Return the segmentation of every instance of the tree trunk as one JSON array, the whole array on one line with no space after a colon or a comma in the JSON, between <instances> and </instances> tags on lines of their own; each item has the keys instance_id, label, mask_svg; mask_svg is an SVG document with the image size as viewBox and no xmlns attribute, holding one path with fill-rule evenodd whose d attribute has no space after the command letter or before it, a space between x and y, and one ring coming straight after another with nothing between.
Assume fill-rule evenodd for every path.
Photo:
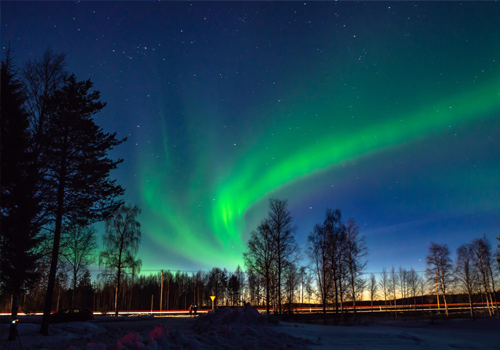
<instances>
[{"instance_id":1,"label":"tree trunk","mask_svg":"<svg viewBox=\"0 0 500 350\"><path fill-rule=\"evenodd\" d=\"M281 305L281 257L278 257L278 269L277 267L278 275L277 287L278 297L278 313L281 314L282 314ZM279 253L279 248L280 250L279 242L278 244L278 255Z\"/></svg>"},{"instance_id":2,"label":"tree trunk","mask_svg":"<svg viewBox=\"0 0 500 350\"><path fill-rule=\"evenodd\" d=\"M337 280L336 276L335 269L332 268L332 275L334 286L335 299L336 311L336 322L338 322L338 315L339 311L338 302L338 291ZM333 261L332 262L333 264Z\"/></svg>"},{"instance_id":3,"label":"tree trunk","mask_svg":"<svg viewBox=\"0 0 500 350\"><path fill-rule=\"evenodd\" d=\"M353 320L356 321L356 310L355 303L356 305L355 287L355 282L353 273L352 268L350 272L351 274L351 284L352 288L353 306Z\"/></svg>"},{"instance_id":4,"label":"tree trunk","mask_svg":"<svg viewBox=\"0 0 500 350\"><path fill-rule=\"evenodd\" d=\"M160 315L161 317L161 312L163 308L163 268L161 271L161 280L160 297Z\"/></svg>"},{"instance_id":5,"label":"tree trunk","mask_svg":"<svg viewBox=\"0 0 500 350\"><path fill-rule=\"evenodd\" d=\"M71 301L70 308L73 308L75 296L76 287L77 271L74 270L73 283L73 288Z\"/></svg>"},{"instance_id":6,"label":"tree trunk","mask_svg":"<svg viewBox=\"0 0 500 350\"><path fill-rule=\"evenodd\" d=\"M446 297L444 294L443 296L445 307L446 316L449 317L448 309L447 300L446 302Z\"/></svg>"},{"instance_id":7,"label":"tree trunk","mask_svg":"<svg viewBox=\"0 0 500 350\"><path fill-rule=\"evenodd\" d=\"M341 313L341 317L344 318L344 314L343 299L343 293L342 282L340 278L339 281L339 285L340 303Z\"/></svg>"},{"instance_id":8,"label":"tree trunk","mask_svg":"<svg viewBox=\"0 0 500 350\"><path fill-rule=\"evenodd\" d=\"M60 295L61 289L60 285L59 284L58 292L58 296L56 306L56 312L60 311L59 310Z\"/></svg>"},{"instance_id":9,"label":"tree trunk","mask_svg":"<svg viewBox=\"0 0 500 350\"><path fill-rule=\"evenodd\" d=\"M48 284L42 321L40 333L43 335L48 336L50 332L48 332L50 320L50 315L52 307L52 303L58 259L63 214L64 194L65 189L66 155L64 150L61 163L61 171L57 193L57 203L56 224L54 234L54 239Z\"/></svg>"},{"instance_id":10,"label":"tree trunk","mask_svg":"<svg viewBox=\"0 0 500 350\"><path fill-rule=\"evenodd\" d=\"M492 287L493 300L491 301L494 302L496 313L497 317L500 317L496 295L496 292L494 280L492 272L491 265L489 265L488 268L490 275Z\"/></svg>"},{"instance_id":11,"label":"tree trunk","mask_svg":"<svg viewBox=\"0 0 500 350\"><path fill-rule=\"evenodd\" d=\"M394 288L394 296L393 300L394 304L394 311L395 317L397 320L398 314L397 316L396 301L396 288Z\"/></svg>"},{"instance_id":12,"label":"tree trunk","mask_svg":"<svg viewBox=\"0 0 500 350\"><path fill-rule=\"evenodd\" d=\"M134 276L132 273L131 289L130 287L129 301L130 299L129 304L130 308L132 309L132 298L134 283Z\"/></svg>"},{"instance_id":13,"label":"tree trunk","mask_svg":"<svg viewBox=\"0 0 500 350\"><path fill-rule=\"evenodd\" d=\"M121 267L119 267L117 273L117 281L115 293L114 308L115 306L115 317L118 317L118 300L119 294L118 294L120 286L121 272ZM120 255L120 263L121 261L121 253Z\"/></svg>"},{"instance_id":14,"label":"tree trunk","mask_svg":"<svg viewBox=\"0 0 500 350\"><path fill-rule=\"evenodd\" d=\"M490 305L489 299L489 295L487 287L486 282L484 282L484 295L486 300L486 304L489 314L490 318L492 315L492 311Z\"/></svg>"},{"instance_id":15,"label":"tree trunk","mask_svg":"<svg viewBox=\"0 0 500 350\"><path fill-rule=\"evenodd\" d=\"M325 326L327 324L326 315L326 305L327 299L326 276L326 272L324 268L323 269L323 285L322 287L323 291L322 295L323 303L323 322Z\"/></svg>"},{"instance_id":16,"label":"tree trunk","mask_svg":"<svg viewBox=\"0 0 500 350\"><path fill-rule=\"evenodd\" d=\"M475 320L475 318L473 304L470 290L469 289L468 287L468 293L470 308L471 317Z\"/></svg>"},{"instance_id":17,"label":"tree trunk","mask_svg":"<svg viewBox=\"0 0 500 350\"><path fill-rule=\"evenodd\" d=\"M20 295L20 291L18 290L12 295L11 312L11 321L17 320L19 305ZM7 340L12 341L18 338L17 326L17 322L13 323L12 321L10 324L9 336Z\"/></svg>"},{"instance_id":18,"label":"tree trunk","mask_svg":"<svg viewBox=\"0 0 500 350\"><path fill-rule=\"evenodd\" d=\"M267 296L266 303L266 310L268 316L270 313L270 285L269 281L270 277L269 275L269 271L268 271L266 279L266 298Z\"/></svg>"},{"instance_id":19,"label":"tree trunk","mask_svg":"<svg viewBox=\"0 0 500 350\"><path fill-rule=\"evenodd\" d=\"M371 302L371 309L372 323L374 322L374 317L373 302L373 295L372 293Z\"/></svg>"}]
</instances>

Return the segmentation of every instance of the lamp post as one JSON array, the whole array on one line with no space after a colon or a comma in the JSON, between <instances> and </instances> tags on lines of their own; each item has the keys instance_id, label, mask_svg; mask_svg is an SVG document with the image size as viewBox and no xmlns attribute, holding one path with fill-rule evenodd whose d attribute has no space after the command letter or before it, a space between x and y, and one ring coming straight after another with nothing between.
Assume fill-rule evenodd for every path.
<instances>
[{"instance_id":1,"label":"lamp post","mask_svg":"<svg viewBox=\"0 0 500 350\"><path fill-rule=\"evenodd\" d=\"M163 268L161 271L161 287L160 304L160 316L162 316L162 305L163 289Z\"/></svg>"}]
</instances>

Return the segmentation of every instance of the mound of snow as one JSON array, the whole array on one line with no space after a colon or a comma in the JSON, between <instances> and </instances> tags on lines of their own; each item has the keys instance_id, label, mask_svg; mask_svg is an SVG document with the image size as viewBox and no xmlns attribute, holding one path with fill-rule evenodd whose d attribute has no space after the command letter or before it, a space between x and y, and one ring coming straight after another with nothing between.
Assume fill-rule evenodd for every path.
<instances>
[{"instance_id":1,"label":"mound of snow","mask_svg":"<svg viewBox=\"0 0 500 350\"><path fill-rule=\"evenodd\" d=\"M250 303L245 303L244 307L238 307L231 309L216 309L207 313L207 314L198 318L193 328L196 332L207 332L211 330L220 329L223 333L228 328L225 326L242 326L263 325L267 326L279 324L279 321L273 316L267 316L260 314L257 310L253 309Z\"/></svg>"},{"instance_id":2,"label":"mound of snow","mask_svg":"<svg viewBox=\"0 0 500 350\"><path fill-rule=\"evenodd\" d=\"M312 343L308 340L277 332L279 322L260 314L248 303L242 307L231 309L220 309L199 318L193 326L193 331L182 332L176 331L163 325L156 326L153 331L149 333L149 337L143 337L137 333L129 333L111 345L88 343L86 350L163 350L172 349L199 350L216 348L249 350L254 349L307 349L307 345ZM66 350L81 350L74 347L71 347Z\"/></svg>"},{"instance_id":3,"label":"mound of snow","mask_svg":"<svg viewBox=\"0 0 500 350\"><path fill-rule=\"evenodd\" d=\"M239 307L232 309L217 309L199 318L192 329L201 336L204 344L214 347L222 346L234 349L302 349L306 348L310 341L299 338L279 332L279 328L275 327L279 325L279 320L273 316L266 316L261 314L253 308L248 302L243 307Z\"/></svg>"}]
</instances>

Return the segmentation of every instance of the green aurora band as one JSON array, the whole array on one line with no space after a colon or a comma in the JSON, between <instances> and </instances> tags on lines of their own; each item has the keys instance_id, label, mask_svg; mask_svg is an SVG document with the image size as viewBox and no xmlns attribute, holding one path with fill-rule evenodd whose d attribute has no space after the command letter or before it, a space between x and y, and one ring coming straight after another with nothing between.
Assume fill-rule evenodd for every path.
<instances>
[{"instance_id":1,"label":"green aurora band","mask_svg":"<svg viewBox=\"0 0 500 350\"><path fill-rule=\"evenodd\" d=\"M186 256L203 266L208 261L234 266L242 261L242 252L245 248L243 236L245 229L245 215L256 204L268 199L276 191L348 161L403 145L433 134L437 135L452 124L462 126L482 118L488 118L500 110L500 83L496 80L490 83L434 104L378 123L373 123L360 130L350 130L334 136L328 135L307 144L283 153L280 159L269 166L263 167L260 160L267 155L263 146L255 145L239 156L232 168L239 170L219 182L211 191L213 204L210 211L203 214L207 227L203 228L196 224L196 219L185 213L183 205L176 205L174 200L167 194L161 196L159 189L163 187L168 176L146 166L142 178L144 203L154 212L156 225L148 228L151 236L157 244L165 245L181 255ZM191 179L194 189L201 182L202 170L209 163L206 159ZM192 210L198 194L187 196ZM335 106L322 106L324 112L334 114ZM258 140L266 140L273 135L260 135ZM166 132L163 124L164 142L166 142ZM167 228L170 234L165 244ZM199 235L204 231L212 234ZM274 135L279 139L285 135ZM214 235L218 241L212 240ZM364 112L370 114L368 109Z\"/></svg>"}]
</instances>

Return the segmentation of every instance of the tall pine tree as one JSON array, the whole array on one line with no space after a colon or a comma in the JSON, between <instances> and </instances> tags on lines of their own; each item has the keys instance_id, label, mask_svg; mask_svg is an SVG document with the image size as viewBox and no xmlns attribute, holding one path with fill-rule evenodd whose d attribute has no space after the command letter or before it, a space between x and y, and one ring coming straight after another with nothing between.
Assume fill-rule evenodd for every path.
<instances>
[{"instance_id":1,"label":"tall pine tree","mask_svg":"<svg viewBox=\"0 0 500 350\"><path fill-rule=\"evenodd\" d=\"M25 96L23 87L17 78L10 55L8 50L5 61L1 62L1 106L2 112L1 127L1 199L0 220L1 224L0 247L0 288L12 296L11 319L16 320L18 311L20 296L22 292L36 281L37 276L34 272L38 257L36 253L36 249L40 241L39 233L42 222L40 215L42 209L40 198L37 194L37 185L40 179L37 172L33 168L33 154L29 150L31 140L29 116L24 107L25 103ZM17 336L16 323L11 323L9 339L13 341Z\"/></svg>"},{"instance_id":2,"label":"tall pine tree","mask_svg":"<svg viewBox=\"0 0 500 350\"><path fill-rule=\"evenodd\" d=\"M52 303L62 227L65 220L69 220L84 225L105 219L122 204L115 197L122 195L125 190L120 186L115 184L115 180L109 179L110 171L116 168L124 160L120 159L116 161L107 158L107 153L126 139L116 140L116 133L111 134L105 132L93 121L93 115L99 112L106 105L99 101L100 95L98 91L90 92L93 85L90 80L78 82L75 76L71 75L67 78L63 87L55 93L49 102L49 121L48 134L51 138L51 146L48 151L51 187L56 190L54 216L55 222L54 243L47 291L41 330L41 334L48 335L49 318L52 307Z\"/></svg>"}]
</instances>

